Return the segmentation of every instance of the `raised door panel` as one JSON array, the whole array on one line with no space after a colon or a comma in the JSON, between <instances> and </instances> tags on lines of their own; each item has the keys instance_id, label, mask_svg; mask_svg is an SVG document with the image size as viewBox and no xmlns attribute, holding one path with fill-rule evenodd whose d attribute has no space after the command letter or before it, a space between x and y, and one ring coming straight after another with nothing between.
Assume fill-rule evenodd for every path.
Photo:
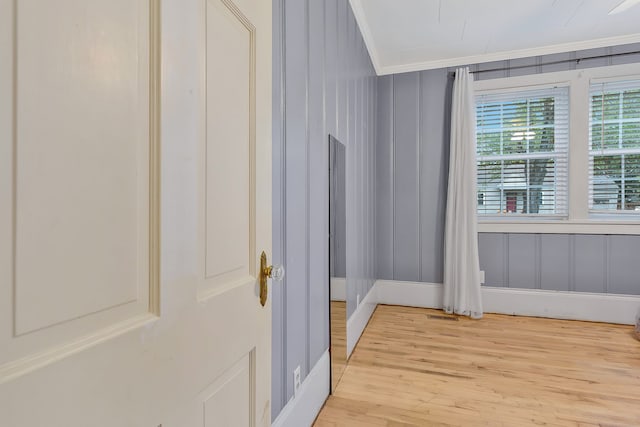
<instances>
[{"instance_id":1,"label":"raised door panel","mask_svg":"<svg viewBox=\"0 0 640 427\"><path fill-rule=\"evenodd\" d=\"M203 199L205 232L204 239L204 278L200 283L200 298L207 298L230 288L255 281L255 79L255 27L230 0L206 0L206 136L203 159L204 183Z\"/></svg>"},{"instance_id":2,"label":"raised door panel","mask_svg":"<svg viewBox=\"0 0 640 427\"><path fill-rule=\"evenodd\" d=\"M63 346L69 350L74 342L109 327L109 335L123 322L149 313L152 294L151 253L152 225L155 215L151 189L155 186L153 155L155 149L152 132L150 85L155 71L150 63L152 2L123 0L57 1L16 0L2 3L2 25L13 30L2 34L2 44L12 49L2 50L0 112L4 125L0 131L4 173L0 178L0 197L10 202L0 205L1 240L0 289L2 293L0 312L8 314L1 319L0 344L9 350L0 356L0 378L5 363Z\"/></svg>"},{"instance_id":3,"label":"raised door panel","mask_svg":"<svg viewBox=\"0 0 640 427\"><path fill-rule=\"evenodd\" d=\"M202 421L202 427L232 426L243 427L255 426L254 416L255 412L253 397L255 393L253 381L254 363L254 353L252 352L246 355L211 384L200 394Z\"/></svg>"}]
</instances>

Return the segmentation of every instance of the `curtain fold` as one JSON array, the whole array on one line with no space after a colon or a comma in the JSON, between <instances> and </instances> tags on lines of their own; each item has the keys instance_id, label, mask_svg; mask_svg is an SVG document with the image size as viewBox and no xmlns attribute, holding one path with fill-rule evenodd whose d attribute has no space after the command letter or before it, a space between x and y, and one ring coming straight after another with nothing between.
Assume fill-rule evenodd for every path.
<instances>
[{"instance_id":1,"label":"curtain fold","mask_svg":"<svg viewBox=\"0 0 640 427\"><path fill-rule=\"evenodd\" d=\"M458 68L456 73L453 89L451 123L449 175L445 233L444 302L444 311L481 319L483 313L481 299L477 228L476 159L476 119L473 78L468 68Z\"/></svg>"}]
</instances>

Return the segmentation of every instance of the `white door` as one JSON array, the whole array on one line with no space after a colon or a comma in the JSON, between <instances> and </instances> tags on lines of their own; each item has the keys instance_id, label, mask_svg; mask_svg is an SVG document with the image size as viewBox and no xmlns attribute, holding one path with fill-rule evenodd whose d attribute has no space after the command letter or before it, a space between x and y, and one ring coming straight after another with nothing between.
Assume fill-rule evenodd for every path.
<instances>
[{"instance_id":1,"label":"white door","mask_svg":"<svg viewBox=\"0 0 640 427\"><path fill-rule=\"evenodd\" d=\"M259 254L271 250L271 2L259 0L0 0L0 427L110 427L269 426L271 302L262 307L259 296Z\"/></svg>"}]
</instances>

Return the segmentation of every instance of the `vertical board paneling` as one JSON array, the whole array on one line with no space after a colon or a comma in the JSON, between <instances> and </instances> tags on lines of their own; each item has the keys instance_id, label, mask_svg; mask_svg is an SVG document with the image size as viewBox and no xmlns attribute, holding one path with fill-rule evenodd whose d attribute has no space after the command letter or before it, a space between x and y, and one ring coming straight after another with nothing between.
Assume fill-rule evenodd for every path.
<instances>
[{"instance_id":1,"label":"vertical board paneling","mask_svg":"<svg viewBox=\"0 0 640 427\"><path fill-rule=\"evenodd\" d=\"M514 288L523 288L532 289L536 287L536 257L535 234L510 234L508 245L508 286Z\"/></svg>"},{"instance_id":2,"label":"vertical board paneling","mask_svg":"<svg viewBox=\"0 0 640 427\"><path fill-rule=\"evenodd\" d=\"M524 75L533 74L536 72L536 63L538 62L536 57L529 57L527 58L521 58L509 60L508 63L510 67L518 67L506 71L507 76L512 77ZM478 78L479 81L483 78ZM524 68L518 68L522 66Z\"/></svg>"},{"instance_id":3,"label":"vertical board paneling","mask_svg":"<svg viewBox=\"0 0 640 427\"><path fill-rule=\"evenodd\" d=\"M635 63L640 62L640 54L631 54L633 55L620 56L611 58L611 65L617 65ZM616 54L637 51L638 49L638 44L630 44L626 45L616 46L611 47L611 53Z\"/></svg>"},{"instance_id":4,"label":"vertical board paneling","mask_svg":"<svg viewBox=\"0 0 640 427\"><path fill-rule=\"evenodd\" d=\"M606 243L607 236L589 235L577 235L573 236L574 242L573 246L575 263L572 266L574 278L575 291L602 293L600 292L606 292L605 280L606 254Z\"/></svg>"},{"instance_id":5,"label":"vertical board paneling","mask_svg":"<svg viewBox=\"0 0 640 427\"><path fill-rule=\"evenodd\" d=\"M420 222L419 215L419 172L416 160L419 156L419 89L419 73L394 75L394 169L395 173L394 184L394 255L395 279L410 281L420 281L420 262L419 239Z\"/></svg>"},{"instance_id":6,"label":"vertical board paneling","mask_svg":"<svg viewBox=\"0 0 640 427\"><path fill-rule=\"evenodd\" d=\"M293 368L299 365L307 373L306 360L307 314L306 305L308 288L307 277L307 205L307 158L308 154L307 125L307 41L307 1L286 1L285 12L285 101L285 131L286 151L285 156L286 180L284 184L286 201L286 249L285 268L287 269L286 282L286 325L287 345L285 352L287 370L284 376L286 396L293 395Z\"/></svg>"},{"instance_id":7,"label":"vertical board paneling","mask_svg":"<svg viewBox=\"0 0 640 427\"><path fill-rule=\"evenodd\" d=\"M379 100L377 104L376 193L378 279L442 282L444 216L446 205L451 83L448 73L454 68L378 77L377 87ZM626 260L640 249L640 236L562 235L527 235L492 233L480 233L479 238L480 261L487 286L511 287L586 292L599 292L640 294L638 263ZM471 70L506 69L476 75L477 80L640 62L640 54L620 57L601 58L570 63L541 65L548 62L640 50L640 43L472 65ZM420 121L417 127L414 119L416 110ZM419 153L420 159L417 169L415 156Z\"/></svg>"},{"instance_id":8,"label":"vertical board paneling","mask_svg":"<svg viewBox=\"0 0 640 427\"><path fill-rule=\"evenodd\" d=\"M394 143L393 138L393 76L380 76L377 81L377 101L376 124L377 128L376 145L376 186L377 242L376 246L377 252L377 278L390 280L394 279L393 268L393 235L394 231L393 220L394 205L393 196L394 163L393 152Z\"/></svg>"},{"instance_id":9,"label":"vertical board paneling","mask_svg":"<svg viewBox=\"0 0 640 427\"><path fill-rule=\"evenodd\" d=\"M325 85L325 99L326 133L337 136L337 127L338 107L337 109L338 98L337 94L338 88L338 78L337 74L338 60L338 0L324 0L325 12L325 29L324 33L325 39L324 47Z\"/></svg>"},{"instance_id":10,"label":"vertical board paneling","mask_svg":"<svg viewBox=\"0 0 640 427\"><path fill-rule=\"evenodd\" d=\"M324 33L325 27L323 2L309 1L309 95L308 106L309 128L309 159L308 170L311 178L308 192L309 204L309 268L308 272L309 282L308 316L309 322L308 340L309 344L309 370L312 362L319 359L329 344L326 332L329 310L329 288L324 281L328 274L328 223L327 219L328 181L328 138L325 130L324 117L325 76L324 69Z\"/></svg>"},{"instance_id":11,"label":"vertical board paneling","mask_svg":"<svg viewBox=\"0 0 640 427\"><path fill-rule=\"evenodd\" d=\"M640 286L640 274L639 237L635 236L627 236L616 235L612 236L608 236L608 278L608 293L627 294L637 294Z\"/></svg>"},{"instance_id":12,"label":"vertical board paneling","mask_svg":"<svg viewBox=\"0 0 640 427\"><path fill-rule=\"evenodd\" d=\"M506 269L508 252L505 244L506 240L503 235L491 233L480 233L478 238L479 252L480 269L485 271L485 285L496 287L505 287L509 285L505 274Z\"/></svg>"},{"instance_id":13,"label":"vertical board paneling","mask_svg":"<svg viewBox=\"0 0 640 427\"><path fill-rule=\"evenodd\" d=\"M570 276L570 240L568 235L560 234L556 235L544 235L540 236L541 241L540 256L540 271L539 275L542 289L548 290L569 291Z\"/></svg>"},{"instance_id":14,"label":"vertical board paneling","mask_svg":"<svg viewBox=\"0 0 640 427\"><path fill-rule=\"evenodd\" d=\"M375 159L375 132L371 131L376 111L374 91L375 74L349 3L338 0L277 0L274 4L274 104L273 118L274 156L273 195L274 204L273 243L274 260L282 262L286 268L285 282L273 286L273 308L272 415L274 419L293 395L293 370L300 365L303 380L329 346L328 298L328 134L332 134L347 146L348 242L347 279L353 283L353 304L358 293L363 297L373 284L375 217L373 172Z\"/></svg>"},{"instance_id":15,"label":"vertical board paneling","mask_svg":"<svg viewBox=\"0 0 640 427\"><path fill-rule=\"evenodd\" d=\"M433 283L441 283L443 279L443 270L444 258L442 248L444 244L444 234L447 193L438 189L447 188L448 172L449 146L442 143L443 140L448 139L450 99L447 95L450 83L448 79L446 70L436 70L421 73L420 96L420 109L419 113L420 125L419 143L420 149L419 165L420 197L420 280Z\"/></svg>"}]
</instances>

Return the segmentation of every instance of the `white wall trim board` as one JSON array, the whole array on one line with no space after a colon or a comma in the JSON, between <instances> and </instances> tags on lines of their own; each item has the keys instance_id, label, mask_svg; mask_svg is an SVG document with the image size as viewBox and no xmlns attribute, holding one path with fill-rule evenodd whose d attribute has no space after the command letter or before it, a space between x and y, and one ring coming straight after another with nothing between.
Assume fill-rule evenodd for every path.
<instances>
[{"instance_id":1,"label":"white wall trim board","mask_svg":"<svg viewBox=\"0 0 640 427\"><path fill-rule=\"evenodd\" d=\"M535 289L521 289L488 287L482 286L482 293L484 312L490 313L600 322L634 325L640 310L640 296L539 290ZM442 308L442 284L378 280L372 291L376 292L379 304L399 305L429 308Z\"/></svg>"},{"instance_id":2,"label":"white wall trim board","mask_svg":"<svg viewBox=\"0 0 640 427\"><path fill-rule=\"evenodd\" d=\"M546 55L626 44L640 42L640 33L604 38L552 45L526 49L498 52L469 56L446 58L431 61L402 63L398 64L383 64L376 48L371 29L366 18L362 0L350 0L350 4L361 32L372 63L377 75L386 75L473 64Z\"/></svg>"},{"instance_id":3,"label":"white wall trim board","mask_svg":"<svg viewBox=\"0 0 640 427\"><path fill-rule=\"evenodd\" d=\"M525 316L529 316L623 324L635 324L640 308L640 296L555 291L483 287L482 292L483 304L485 312Z\"/></svg>"},{"instance_id":4,"label":"white wall trim board","mask_svg":"<svg viewBox=\"0 0 640 427\"><path fill-rule=\"evenodd\" d=\"M338 277L332 277L330 280L330 289L331 301L346 301L346 278Z\"/></svg>"},{"instance_id":5,"label":"white wall trim board","mask_svg":"<svg viewBox=\"0 0 640 427\"><path fill-rule=\"evenodd\" d=\"M385 280L377 280L373 287L376 292L378 304L398 305L412 307L441 309L443 302L443 293L442 284L422 282L394 281Z\"/></svg>"},{"instance_id":6,"label":"white wall trim board","mask_svg":"<svg viewBox=\"0 0 640 427\"><path fill-rule=\"evenodd\" d=\"M442 59L430 61L409 63L394 65L385 65L378 63L374 65L378 75L385 75L450 67L520 58L531 57L605 47L634 43L640 42L640 33L628 35L562 44L527 49L490 53L486 54ZM370 49L370 53L373 61L373 56Z\"/></svg>"},{"instance_id":7,"label":"white wall trim board","mask_svg":"<svg viewBox=\"0 0 640 427\"><path fill-rule=\"evenodd\" d=\"M290 399L273 423L272 427L310 427L320 411L329 394L330 386L330 358L328 350L323 354L319 360L309 373L301 385L297 395Z\"/></svg>"},{"instance_id":8,"label":"white wall trim board","mask_svg":"<svg viewBox=\"0 0 640 427\"><path fill-rule=\"evenodd\" d=\"M354 349L377 305L376 285L374 284L360 304L349 318L347 322L347 357L349 357Z\"/></svg>"},{"instance_id":9,"label":"white wall trim board","mask_svg":"<svg viewBox=\"0 0 640 427\"><path fill-rule=\"evenodd\" d=\"M374 44L372 34L365 15L364 9L360 0L350 0L350 5L355 17L363 39L371 60L372 64L377 75L381 75L379 56Z\"/></svg>"}]
</instances>

